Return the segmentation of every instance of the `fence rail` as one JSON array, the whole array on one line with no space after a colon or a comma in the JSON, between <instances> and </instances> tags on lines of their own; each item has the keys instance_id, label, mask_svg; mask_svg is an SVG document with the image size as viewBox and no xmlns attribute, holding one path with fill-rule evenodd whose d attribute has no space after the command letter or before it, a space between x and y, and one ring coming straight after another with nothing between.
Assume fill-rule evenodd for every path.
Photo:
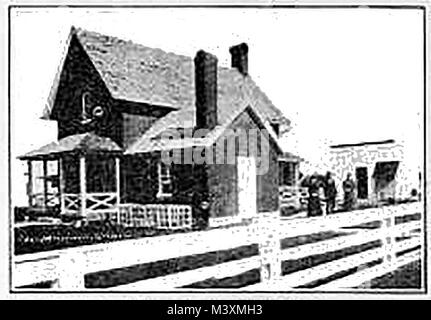
<instances>
[{"instance_id":1,"label":"fence rail","mask_svg":"<svg viewBox=\"0 0 431 320\"><path fill-rule=\"evenodd\" d=\"M225 228L120 241L40 253L19 255L14 257L12 278L14 288L46 281L54 281L57 290L75 291L107 288L111 290L156 291L171 290L209 279L218 280L256 270L260 275L256 283L246 286L241 290L260 291L284 291L300 287L323 289L329 291L357 287L376 277L394 270L405 264L421 259L423 244L422 222L423 208L420 202L346 212L323 217L305 218L291 220L280 218L277 213L262 214L250 224ZM88 282L90 278L118 279L114 272L122 272L122 281L105 284ZM159 262L173 266L163 274L150 274L158 270L154 264ZM238 255L239 250L249 249L248 254ZM126 273L132 273L127 281ZM144 272L146 266L152 270Z\"/></svg>"}]
</instances>

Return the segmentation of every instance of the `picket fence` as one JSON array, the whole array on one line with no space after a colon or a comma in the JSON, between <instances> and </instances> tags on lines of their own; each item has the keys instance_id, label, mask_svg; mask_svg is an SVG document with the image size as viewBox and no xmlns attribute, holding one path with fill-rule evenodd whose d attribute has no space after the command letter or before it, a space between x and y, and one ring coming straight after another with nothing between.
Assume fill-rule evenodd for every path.
<instances>
[{"instance_id":1,"label":"picket fence","mask_svg":"<svg viewBox=\"0 0 431 320\"><path fill-rule=\"evenodd\" d=\"M423 248L423 203L412 203L340 213L322 217L288 219L282 218L276 213L261 214L250 222L230 227L224 227L208 230L143 238L14 256L12 263L12 289L17 291L28 290L27 286L38 283L50 282L54 286L49 290L64 291L89 291L94 290L123 291L160 291L183 290L181 287L209 279L222 279L239 275L252 270L257 270L260 274L258 282L241 288L241 291L290 291L326 278L334 276L334 280L312 287L319 290L332 291L346 290L366 285L370 280L393 271L402 266L421 259ZM162 275L150 276L140 279L139 275L128 283L121 282L117 285L112 284L103 288L94 287L89 288L85 280L88 275L99 272L124 270L160 261L233 249L245 246L258 246L258 253L244 257L237 257L209 265L183 270ZM338 251L368 244L377 241L377 246L369 246L362 251L353 251L345 255L335 255L330 259L316 265L303 265L301 269L290 272L283 270L283 262L303 260L313 256L324 254L328 257ZM314 241L310 240L317 234L326 232L342 232L343 235ZM303 239L296 245L283 245L287 239ZM335 277L346 270L355 270L340 277Z\"/></svg>"}]
</instances>

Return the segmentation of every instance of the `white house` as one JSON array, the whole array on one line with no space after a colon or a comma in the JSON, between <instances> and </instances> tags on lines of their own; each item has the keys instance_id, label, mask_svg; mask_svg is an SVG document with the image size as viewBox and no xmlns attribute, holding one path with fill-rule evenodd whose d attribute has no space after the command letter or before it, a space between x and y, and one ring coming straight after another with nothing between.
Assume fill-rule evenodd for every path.
<instances>
[{"instance_id":1,"label":"white house","mask_svg":"<svg viewBox=\"0 0 431 320\"><path fill-rule=\"evenodd\" d=\"M342 183L350 172L357 185L357 195L358 201L375 203L379 201L386 201L390 199L401 200L411 197L413 190L421 191L421 175L418 165L410 161L406 161L406 149L404 145L392 139L380 141L364 142L352 144L340 144L330 146L330 161L334 177L338 185L339 195L342 196Z\"/></svg>"}]
</instances>

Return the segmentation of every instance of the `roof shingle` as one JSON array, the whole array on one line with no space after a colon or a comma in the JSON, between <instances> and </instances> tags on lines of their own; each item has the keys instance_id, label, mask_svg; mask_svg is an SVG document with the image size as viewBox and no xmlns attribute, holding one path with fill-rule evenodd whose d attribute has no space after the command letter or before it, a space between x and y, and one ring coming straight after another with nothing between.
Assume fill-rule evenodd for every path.
<instances>
[{"instance_id":1,"label":"roof shingle","mask_svg":"<svg viewBox=\"0 0 431 320\"><path fill-rule=\"evenodd\" d=\"M142 45L78 28L71 27L71 35L75 34L93 63L109 90L113 98L141 103L177 108L188 107L194 108L195 91L194 84L194 65L191 57L166 52L160 49L146 47ZM244 98L241 88L246 86L254 97L262 103L257 107L260 114L268 119L280 119L285 118L280 110L275 107L268 98L258 87L250 77L241 75L236 69L218 67L218 89L219 113L229 112L231 111L228 105L241 103ZM50 113L50 107L45 112ZM53 100L47 103L52 104Z\"/></svg>"}]
</instances>

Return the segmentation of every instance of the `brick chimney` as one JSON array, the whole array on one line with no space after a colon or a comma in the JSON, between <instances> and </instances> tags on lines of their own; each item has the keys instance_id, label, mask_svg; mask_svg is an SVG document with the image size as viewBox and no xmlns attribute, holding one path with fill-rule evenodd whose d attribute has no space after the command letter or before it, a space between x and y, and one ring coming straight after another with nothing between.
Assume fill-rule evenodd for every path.
<instances>
[{"instance_id":1,"label":"brick chimney","mask_svg":"<svg viewBox=\"0 0 431 320\"><path fill-rule=\"evenodd\" d=\"M245 42L235 46L230 47L229 52L230 50L231 56L231 66L232 68L236 68L240 73L244 75L244 76L248 74L248 46Z\"/></svg>"},{"instance_id":2,"label":"brick chimney","mask_svg":"<svg viewBox=\"0 0 431 320\"><path fill-rule=\"evenodd\" d=\"M196 120L196 129L213 129L217 124L217 61L218 63L217 57L200 49L194 58L195 70Z\"/></svg>"}]
</instances>

